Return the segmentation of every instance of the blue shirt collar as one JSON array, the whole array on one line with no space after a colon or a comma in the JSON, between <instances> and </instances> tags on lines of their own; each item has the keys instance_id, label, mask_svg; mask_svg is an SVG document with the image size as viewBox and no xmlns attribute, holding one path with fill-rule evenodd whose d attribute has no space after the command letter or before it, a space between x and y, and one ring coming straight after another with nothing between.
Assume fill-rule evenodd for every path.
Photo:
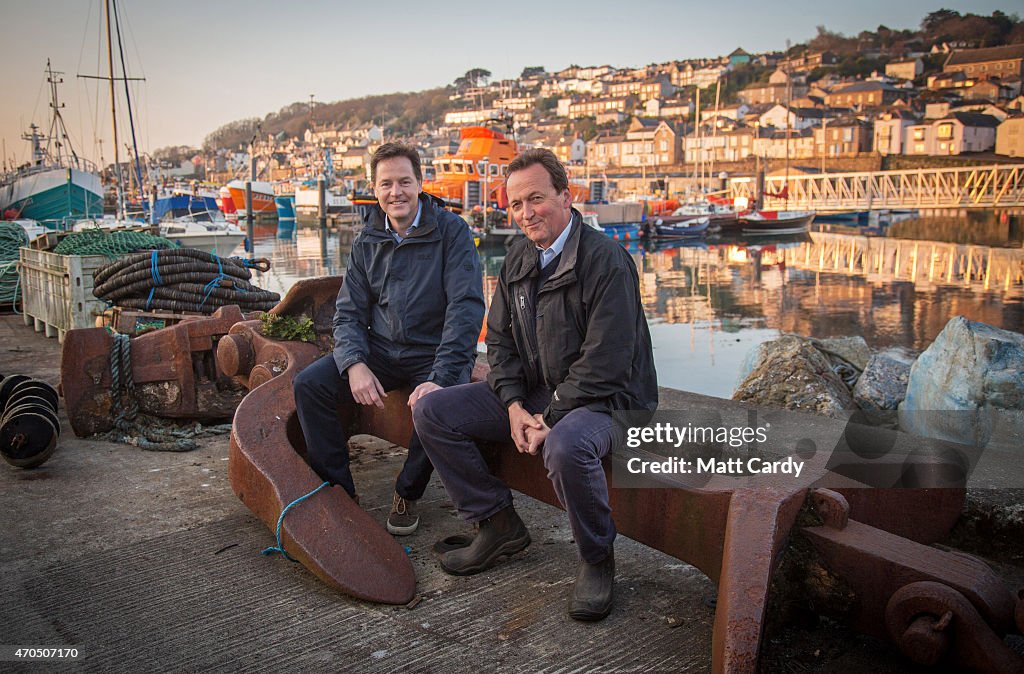
<instances>
[{"instance_id":1,"label":"blue shirt collar","mask_svg":"<svg viewBox=\"0 0 1024 674\"><path fill-rule=\"evenodd\" d=\"M540 268L542 269L561 253L569 236L573 223L573 219L572 215L568 224L556 240L552 244L549 248L543 249L538 246L537 248L540 253Z\"/></svg>"},{"instance_id":2,"label":"blue shirt collar","mask_svg":"<svg viewBox=\"0 0 1024 674\"><path fill-rule=\"evenodd\" d=\"M406 232L406 236L419 225L422 212L422 202L419 201L416 216ZM404 239L393 230L390 224L389 216L385 213L385 230L393 236L397 243L399 243Z\"/></svg>"}]
</instances>

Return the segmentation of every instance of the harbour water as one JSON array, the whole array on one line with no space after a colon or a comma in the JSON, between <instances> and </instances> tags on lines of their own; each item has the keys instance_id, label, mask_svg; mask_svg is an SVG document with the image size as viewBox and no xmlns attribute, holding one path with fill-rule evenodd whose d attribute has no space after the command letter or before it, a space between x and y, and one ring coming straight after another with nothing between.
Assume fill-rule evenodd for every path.
<instances>
[{"instance_id":1,"label":"harbour water","mask_svg":"<svg viewBox=\"0 0 1024 674\"><path fill-rule=\"evenodd\" d=\"M958 315L1014 331L1024 331L1024 252L1019 221L1012 218L1000 222L994 215L965 229L963 219L918 219L893 225L884 236L863 236L855 230L838 228L796 237L680 244L625 243L640 271L643 302L650 323L659 381L664 386L725 398L732 394L747 354L758 344L788 332L817 338L861 335L872 349L901 346L920 351L927 347L951 317ZM348 225L329 230L323 239L318 228L270 226L256 228L255 255L272 259L272 270L255 280L262 287L283 294L299 279L342 273L354 233ZM505 252L500 246L481 248L486 296L490 299Z\"/></svg>"}]
</instances>

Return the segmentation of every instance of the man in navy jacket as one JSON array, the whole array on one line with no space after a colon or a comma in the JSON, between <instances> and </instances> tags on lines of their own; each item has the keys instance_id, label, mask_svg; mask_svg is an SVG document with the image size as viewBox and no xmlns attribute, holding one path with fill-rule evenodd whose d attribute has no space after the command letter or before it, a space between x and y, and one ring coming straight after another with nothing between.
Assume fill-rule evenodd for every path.
<instances>
[{"instance_id":1,"label":"man in navy jacket","mask_svg":"<svg viewBox=\"0 0 1024 674\"><path fill-rule=\"evenodd\" d=\"M459 217L443 209L439 201L421 192L422 174L417 149L398 143L385 143L371 157L371 169L378 206L356 238L336 305L333 358L322 358L295 377L294 388L298 418L305 437L310 464L323 480L342 486L351 497L358 498L350 470L347 439L337 414L338 404L382 405L387 391L403 386L415 387L408 401L411 406L438 389L468 382L475 359L477 339L485 310L480 262L467 224ZM409 443L409 454L396 483L387 529L395 535L411 534L419 525L414 503L422 496L433 470L415 431Z\"/></svg>"}]
</instances>

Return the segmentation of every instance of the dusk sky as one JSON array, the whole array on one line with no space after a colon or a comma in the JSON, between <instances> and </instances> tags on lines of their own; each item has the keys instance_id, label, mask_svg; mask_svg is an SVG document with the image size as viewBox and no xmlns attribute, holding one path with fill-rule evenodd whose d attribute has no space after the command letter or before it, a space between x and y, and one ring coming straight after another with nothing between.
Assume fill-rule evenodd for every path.
<instances>
[{"instance_id":1,"label":"dusk sky","mask_svg":"<svg viewBox=\"0 0 1024 674\"><path fill-rule=\"evenodd\" d=\"M741 47L751 52L783 49L787 38L796 44L815 36L818 24L848 36L883 24L891 28L916 28L925 15L942 7L986 15L997 9L1013 14L1022 8L1006 2L893 0L759 2L740 0L729 2L557 2L529 0L518 2L360 2L236 0L123 0L118 3L129 76L147 79L131 86L141 153L174 144L198 145L216 128L235 119L264 116L296 101L328 102L372 94L420 90L445 85L475 66L490 70L495 78L514 78L528 65L557 70L571 64L625 67L685 58L716 57ZM102 0L3 0L0 59L4 92L0 118L5 160L27 161L29 144L19 138L32 121L44 128L48 122L48 99L44 71L48 57L64 77L60 91L67 125L78 153L97 160L102 141L104 159L111 161L109 95L106 83L77 77L107 73ZM118 84L119 114L123 114L123 84Z\"/></svg>"}]
</instances>

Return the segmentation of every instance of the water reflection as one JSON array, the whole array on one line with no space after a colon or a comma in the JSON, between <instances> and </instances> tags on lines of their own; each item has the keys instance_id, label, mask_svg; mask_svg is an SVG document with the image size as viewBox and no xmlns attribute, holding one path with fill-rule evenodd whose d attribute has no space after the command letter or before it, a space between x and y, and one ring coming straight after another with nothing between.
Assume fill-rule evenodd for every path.
<instances>
[{"instance_id":1,"label":"water reflection","mask_svg":"<svg viewBox=\"0 0 1024 674\"><path fill-rule=\"evenodd\" d=\"M793 237L746 241L680 242L651 245L630 242L627 247L640 273L642 299L650 324L661 385L722 397L730 397L744 359L754 346L786 332L816 337L860 335L874 348L899 345L921 350L929 344L952 316L958 315L1016 331L1024 331L1024 249L992 247L919 239L902 239L823 232ZM272 269L257 280L260 286L283 294L298 279L343 273L354 233L343 225L321 236L317 227L256 232L256 255L272 258ZM481 249L486 297L490 300L505 253L501 247Z\"/></svg>"}]
</instances>

